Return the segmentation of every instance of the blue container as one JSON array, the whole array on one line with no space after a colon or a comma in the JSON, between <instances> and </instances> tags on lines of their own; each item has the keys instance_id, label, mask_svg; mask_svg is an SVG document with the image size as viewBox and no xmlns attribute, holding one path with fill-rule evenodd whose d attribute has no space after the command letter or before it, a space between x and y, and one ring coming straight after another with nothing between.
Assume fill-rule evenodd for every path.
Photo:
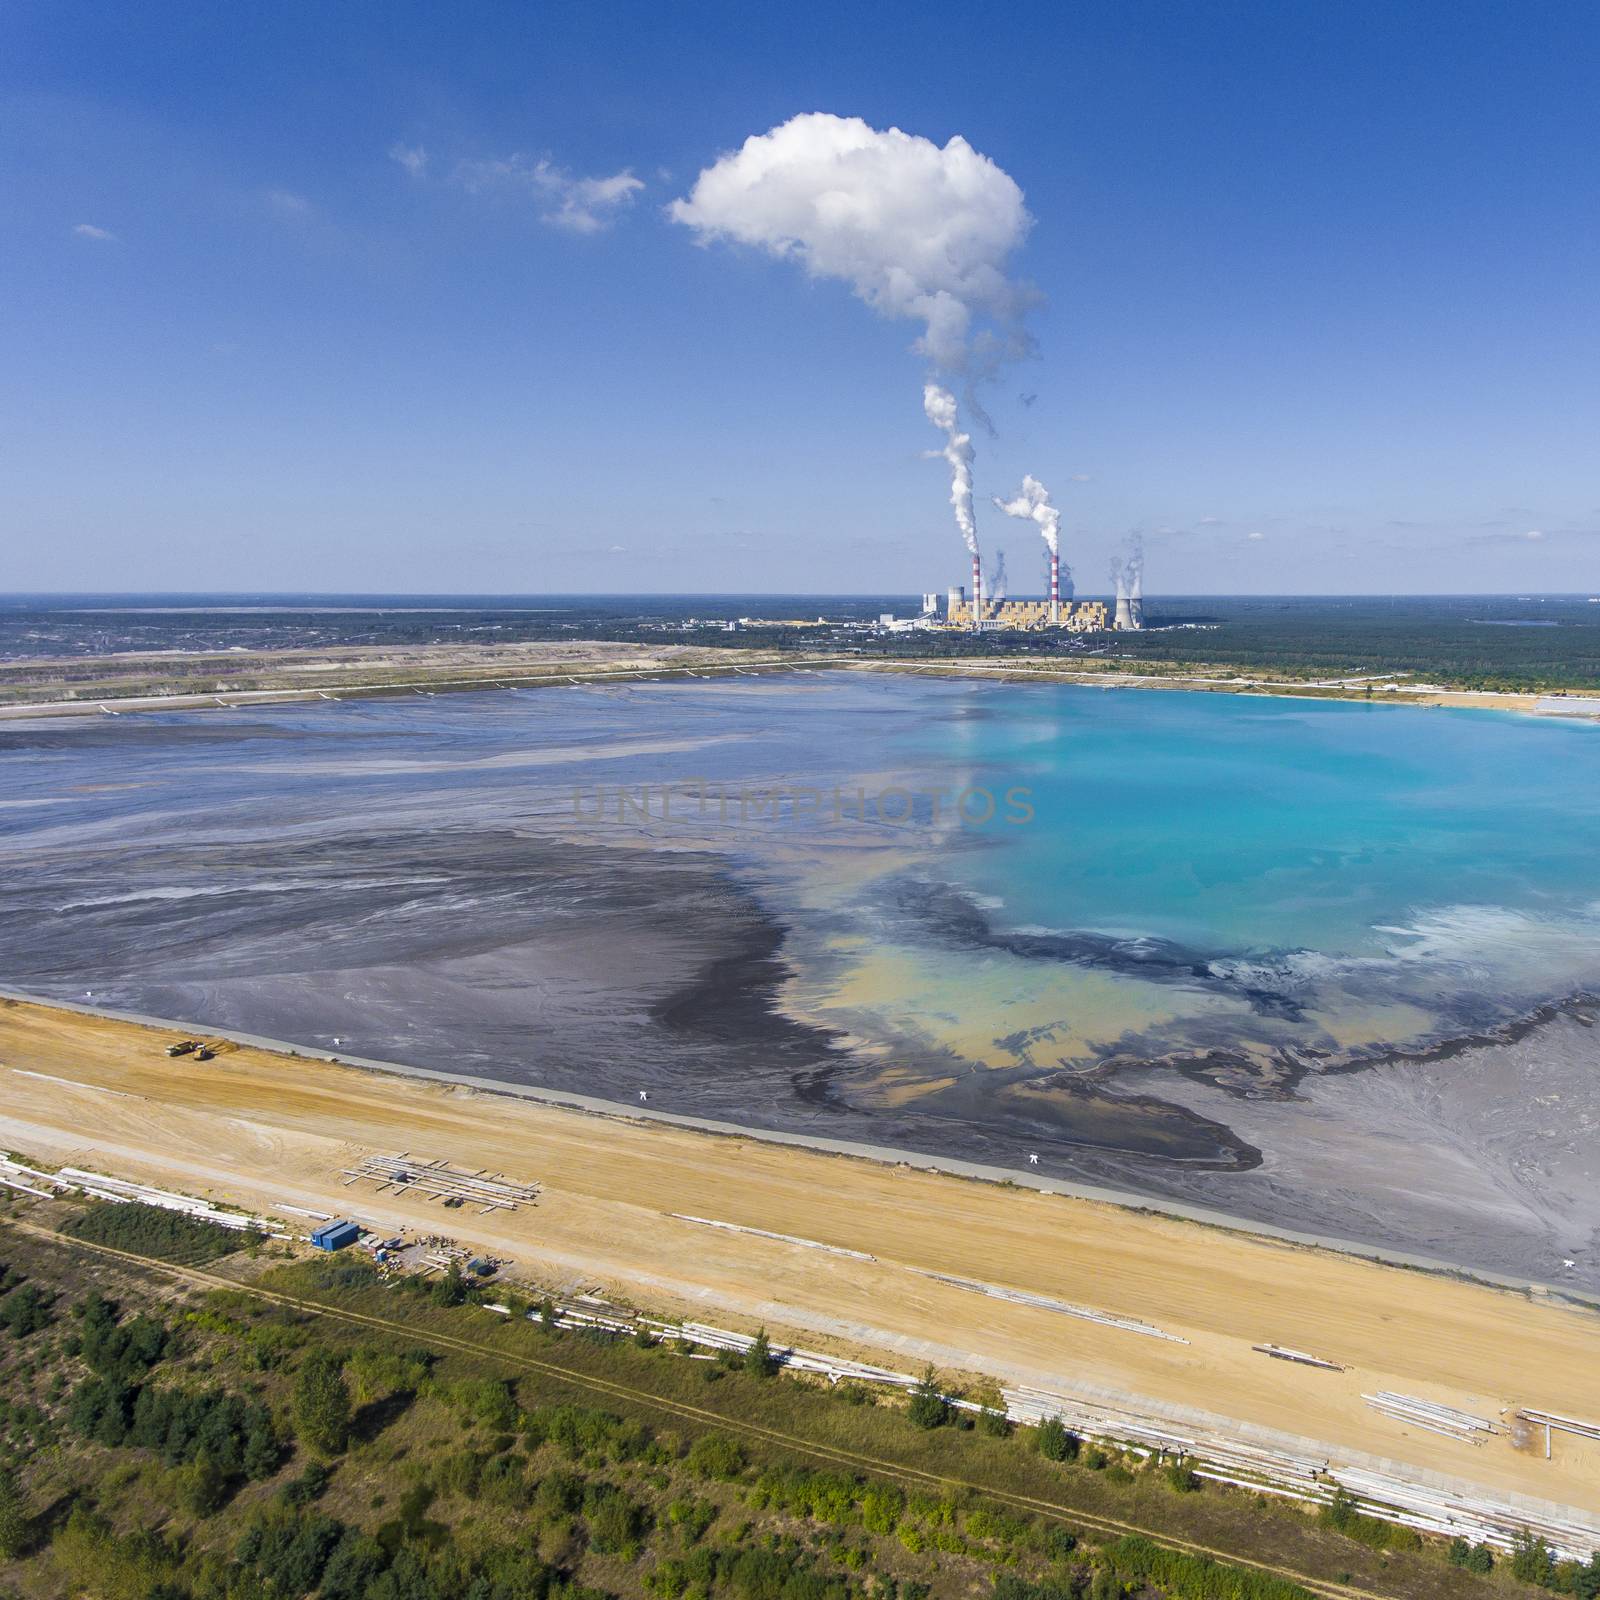
<instances>
[{"instance_id":1,"label":"blue container","mask_svg":"<svg viewBox=\"0 0 1600 1600\"><path fill-rule=\"evenodd\" d=\"M312 1232L311 1241L314 1248L327 1251L337 1251L355 1243L359 1239L361 1232L359 1225L350 1221L335 1220L324 1224Z\"/></svg>"}]
</instances>

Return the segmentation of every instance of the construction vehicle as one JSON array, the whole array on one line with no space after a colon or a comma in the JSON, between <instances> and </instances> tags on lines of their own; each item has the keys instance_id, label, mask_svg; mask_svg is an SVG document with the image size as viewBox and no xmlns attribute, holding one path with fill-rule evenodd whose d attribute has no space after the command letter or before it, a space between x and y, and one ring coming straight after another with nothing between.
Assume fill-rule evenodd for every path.
<instances>
[{"instance_id":1,"label":"construction vehicle","mask_svg":"<svg viewBox=\"0 0 1600 1600\"><path fill-rule=\"evenodd\" d=\"M194 1059L198 1061L208 1061L214 1058L215 1052L207 1046L201 1045L194 1050Z\"/></svg>"},{"instance_id":2,"label":"construction vehicle","mask_svg":"<svg viewBox=\"0 0 1600 1600\"><path fill-rule=\"evenodd\" d=\"M197 1041L189 1040L182 1040L171 1044L166 1049L166 1056L171 1057L177 1057L197 1051L200 1047Z\"/></svg>"}]
</instances>

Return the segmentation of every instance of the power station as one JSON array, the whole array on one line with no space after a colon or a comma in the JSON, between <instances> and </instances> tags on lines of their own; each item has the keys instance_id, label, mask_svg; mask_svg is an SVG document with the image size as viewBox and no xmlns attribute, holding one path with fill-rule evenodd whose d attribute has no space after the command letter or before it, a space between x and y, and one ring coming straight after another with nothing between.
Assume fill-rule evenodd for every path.
<instances>
[{"instance_id":1,"label":"power station","mask_svg":"<svg viewBox=\"0 0 1600 1600\"><path fill-rule=\"evenodd\" d=\"M1104 601L1062 601L1057 591L1047 599L1011 599L991 601L978 594L970 602L964 587L956 587L948 591L942 627L984 632L1059 630L1074 633L1104 631L1112 626L1111 615ZM937 597L924 596L924 614L928 616L927 601Z\"/></svg>"}]
</instances>

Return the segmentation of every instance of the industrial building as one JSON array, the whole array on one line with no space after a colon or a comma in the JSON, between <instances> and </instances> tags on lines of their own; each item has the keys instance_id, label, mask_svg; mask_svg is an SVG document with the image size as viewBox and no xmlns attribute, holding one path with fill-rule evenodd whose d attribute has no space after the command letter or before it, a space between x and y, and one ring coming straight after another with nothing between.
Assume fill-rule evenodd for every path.
<instances>
[{"instance_id":1,"label":"industrial building","mask_svg":"<svg viewBox=\"0 0 1600 1600\"><path fill-rule=\"evenodd\" d=\"M964 588L956 587L948 592L943 623L944 627L972 629L985 632L1014 630L1035 631L1057 630L1075 633L1102 631L1112 627L1111 614L1104 601L1045 600L1010 600L994 601L980 598L975 606L968 599Z\"/></svg>"}]
</instances>

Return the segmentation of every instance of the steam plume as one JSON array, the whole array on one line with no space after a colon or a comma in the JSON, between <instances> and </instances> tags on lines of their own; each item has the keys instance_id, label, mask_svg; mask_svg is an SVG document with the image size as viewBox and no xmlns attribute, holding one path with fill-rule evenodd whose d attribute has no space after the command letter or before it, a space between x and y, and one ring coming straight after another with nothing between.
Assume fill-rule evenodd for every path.
<instances>
[{"instance_id":1,"label":"steam plume","mask_svg":"<svg viewBox=\"0 0 1600 1600\"><path fill-rule=\"evenodd\" d=\"M1128 569L1120 555L1112 555L1109 565L1109 577L1115 589L1115 596L1118 601L1123 601L1129 598L1129 584Z\"/></svg>"},{"instance_id":2,"label":"steam plume","mask_svg":"<svg viewBox=\"0 0 1600 1600\"><path fill-rule=\"evenodd\" d=\"M997 550L989 584L989 598L996 604L1003 602L1007 594L1007 577L1004 550Z\"/></svg>"},{"instance_id":3,"label":"steam plume","mask_svg":"<svg viewBox=\"0 0 1600 1600\"><path fill-rule=\"evenodd\" d=\"M1025 476L1020 494L1008 502L995 496L993 503L996 507L1010 516L1033 521L1038 525L1047 548L1052 554L1059 553L1059 535L1060 511L1051 504L1049 494L1044 485L1032 476Z\"/></svg>"},{"instance_id":4,"label":"steam plume","mask_svg":"<svg viewBox=\"0 0 1600 1600\"><path fill-rule=\"evenodd\" d=\"M968 551L976 558L979 550L973 507L972 465L974 454L970 435L960 431L956 398L950 391L935 383L927 383L924 389L924 408L929 421L946 435L946 444L941 451L930 453L942 455L950 466L952 479L950 500L957 525Z\"/></svg>"}]
</instances>

